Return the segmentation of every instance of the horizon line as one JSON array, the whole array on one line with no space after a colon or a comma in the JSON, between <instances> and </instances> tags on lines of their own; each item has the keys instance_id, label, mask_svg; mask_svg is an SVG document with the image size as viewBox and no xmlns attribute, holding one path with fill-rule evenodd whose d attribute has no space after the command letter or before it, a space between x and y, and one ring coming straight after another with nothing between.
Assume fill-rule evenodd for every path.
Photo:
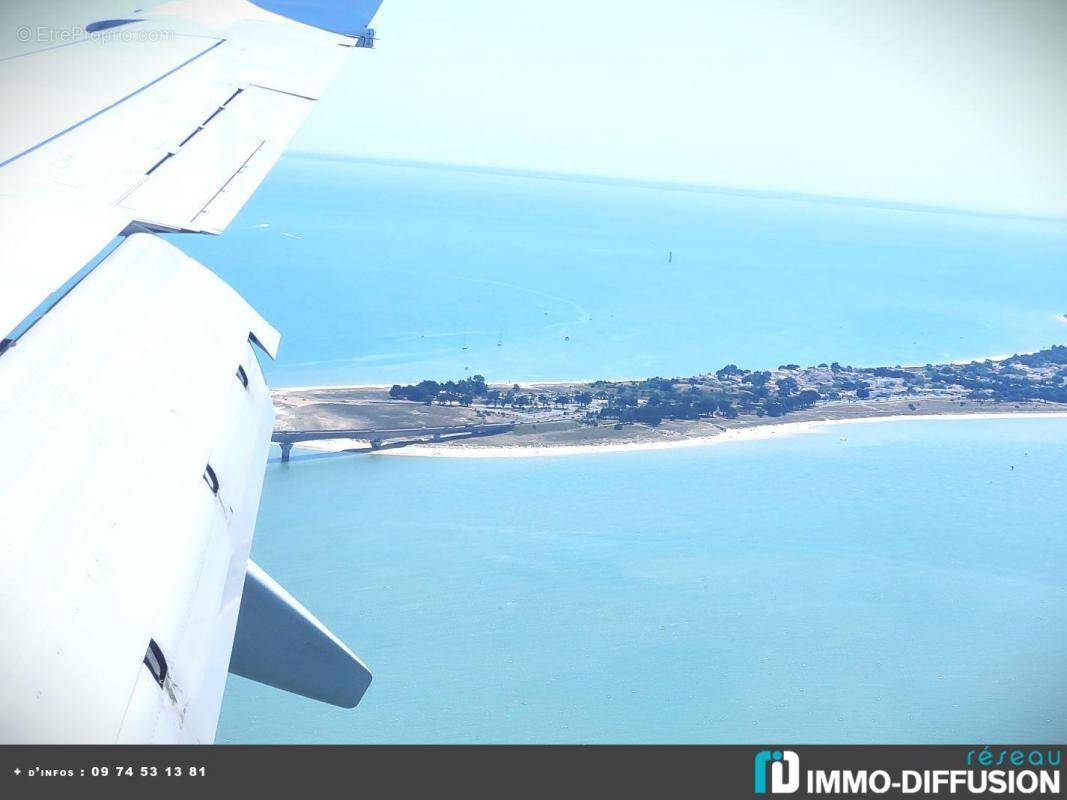
<instances>
[{"instance_id":1,"label":"horizon line","mask_svg":"<svg viewBox=\"0 0 1067 800\"><path fill-rule=\"evenodd\" d=\"M928 204L849 195L824 195L793 191L751 188L580 173L573 173L475 164L459 162L439 162L426 160L354 155L306 150L291 150L284 155L307 160L356 163L369 165L456 172L574 183L708 194L868 208L919 213L927 213L1059 224L1067 224L1067 215L1061 216Z\"/></svg>"}]
</instances>

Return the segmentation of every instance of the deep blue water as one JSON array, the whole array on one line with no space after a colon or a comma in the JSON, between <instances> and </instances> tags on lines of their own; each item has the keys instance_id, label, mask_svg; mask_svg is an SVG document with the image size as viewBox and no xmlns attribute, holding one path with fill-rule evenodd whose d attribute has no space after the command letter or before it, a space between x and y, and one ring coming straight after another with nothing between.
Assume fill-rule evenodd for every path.
<instances>
[{"instance_id":1,"label":"deep blue water","mask_svg":"<svg viewBox=\"0 0 1067 800\"><path fill-rule=\"evenodd\" d=\"M662 452L520 460L453 460L352 456L304 459L269 466L253 556L367 660L376 678L359 709L340 711L231 676L219 729L219 741L367 742L878 741L1054 740L1067 736L1067 531L1062 521L1067 421L968 420L847 426L818 435ZM1067 226L1059 224L292 158L284 160L224 238L182 238L182 248L218 270L284 333L281 357L269 370L274 385L412 380L480 372L491 380L689 374L733 362L756 368L790 362L921 363L1035 349L1067 338Z\"/></svg>"}]
</instances>

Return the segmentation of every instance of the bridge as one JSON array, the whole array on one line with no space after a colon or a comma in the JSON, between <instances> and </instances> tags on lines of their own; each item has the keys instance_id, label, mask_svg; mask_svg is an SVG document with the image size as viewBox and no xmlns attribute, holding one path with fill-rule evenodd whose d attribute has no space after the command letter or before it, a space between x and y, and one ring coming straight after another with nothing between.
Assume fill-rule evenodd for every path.
<instances>
[{"instance_id":1,"label":"bridge","mask_svg":"<svg viewBox=\"0 0 1067 800\"><path fill-rule=\"evenodd\" d=\"M507 423L427 427L376 429L274 430L271 441L280 444L283 463L289 461L292 447L300 442L339 439L354 439L370 441L372 451L381 448L387 440L404 439L438 441L491 435L512 430L517 423Z\"/></svg>"}]
</instances>

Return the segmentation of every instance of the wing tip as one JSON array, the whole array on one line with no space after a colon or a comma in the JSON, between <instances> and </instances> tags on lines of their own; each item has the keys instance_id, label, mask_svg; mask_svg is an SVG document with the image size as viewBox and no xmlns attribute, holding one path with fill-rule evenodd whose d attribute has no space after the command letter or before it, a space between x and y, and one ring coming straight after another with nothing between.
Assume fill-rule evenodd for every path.
<instances>
[{"instance_id":1,"label":"wing tip","mask_svg":"<svg viewBox=\"0 0 1067 800\"><path fill-rule=\"evenodd\" d=\"M249 0L255 5L267 11L300 23L331 32L349 36L361 36L366 34L368 26L380 7L382 0L349 0L345 2L331 1L307 2L303 0Z\"/></svg>"}]
</instances>

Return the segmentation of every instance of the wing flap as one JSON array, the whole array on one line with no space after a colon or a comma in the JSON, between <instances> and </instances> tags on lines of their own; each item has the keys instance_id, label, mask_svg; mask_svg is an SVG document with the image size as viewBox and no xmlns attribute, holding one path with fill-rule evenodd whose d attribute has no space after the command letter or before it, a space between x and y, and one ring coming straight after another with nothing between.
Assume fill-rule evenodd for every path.
<instances>
[{"instance_id":1,"label":"wing flap","mask_svg":"<svg viewBox=\"0 0 1067 800\"><path fill-rule=\"evenodd\" d=\"M17 109L0 129L0 198L7 198L0 219L0 338L10 331L99 252L116 234L136 223L153 229L221 233L256 189L353 49L351 39L305 25L242 0L179 0L147 11L144 19L121 27L122 36L103 36L0 60L0 81L8 108Z\"/></svg>"},{"instance_id":2,"label":"wing flap","mask_svg":"<svg viewBox=\"0 0 1067 800\"><path fill-rule=\"evenodd\" d=\"M146 177L142 183L123 200L122 204L138 221L168 229L220 233L230 222L269 171L315 103L306 98L254 86L242 91L221 107L212 119Z\"/></svg>"}]
</instances>

